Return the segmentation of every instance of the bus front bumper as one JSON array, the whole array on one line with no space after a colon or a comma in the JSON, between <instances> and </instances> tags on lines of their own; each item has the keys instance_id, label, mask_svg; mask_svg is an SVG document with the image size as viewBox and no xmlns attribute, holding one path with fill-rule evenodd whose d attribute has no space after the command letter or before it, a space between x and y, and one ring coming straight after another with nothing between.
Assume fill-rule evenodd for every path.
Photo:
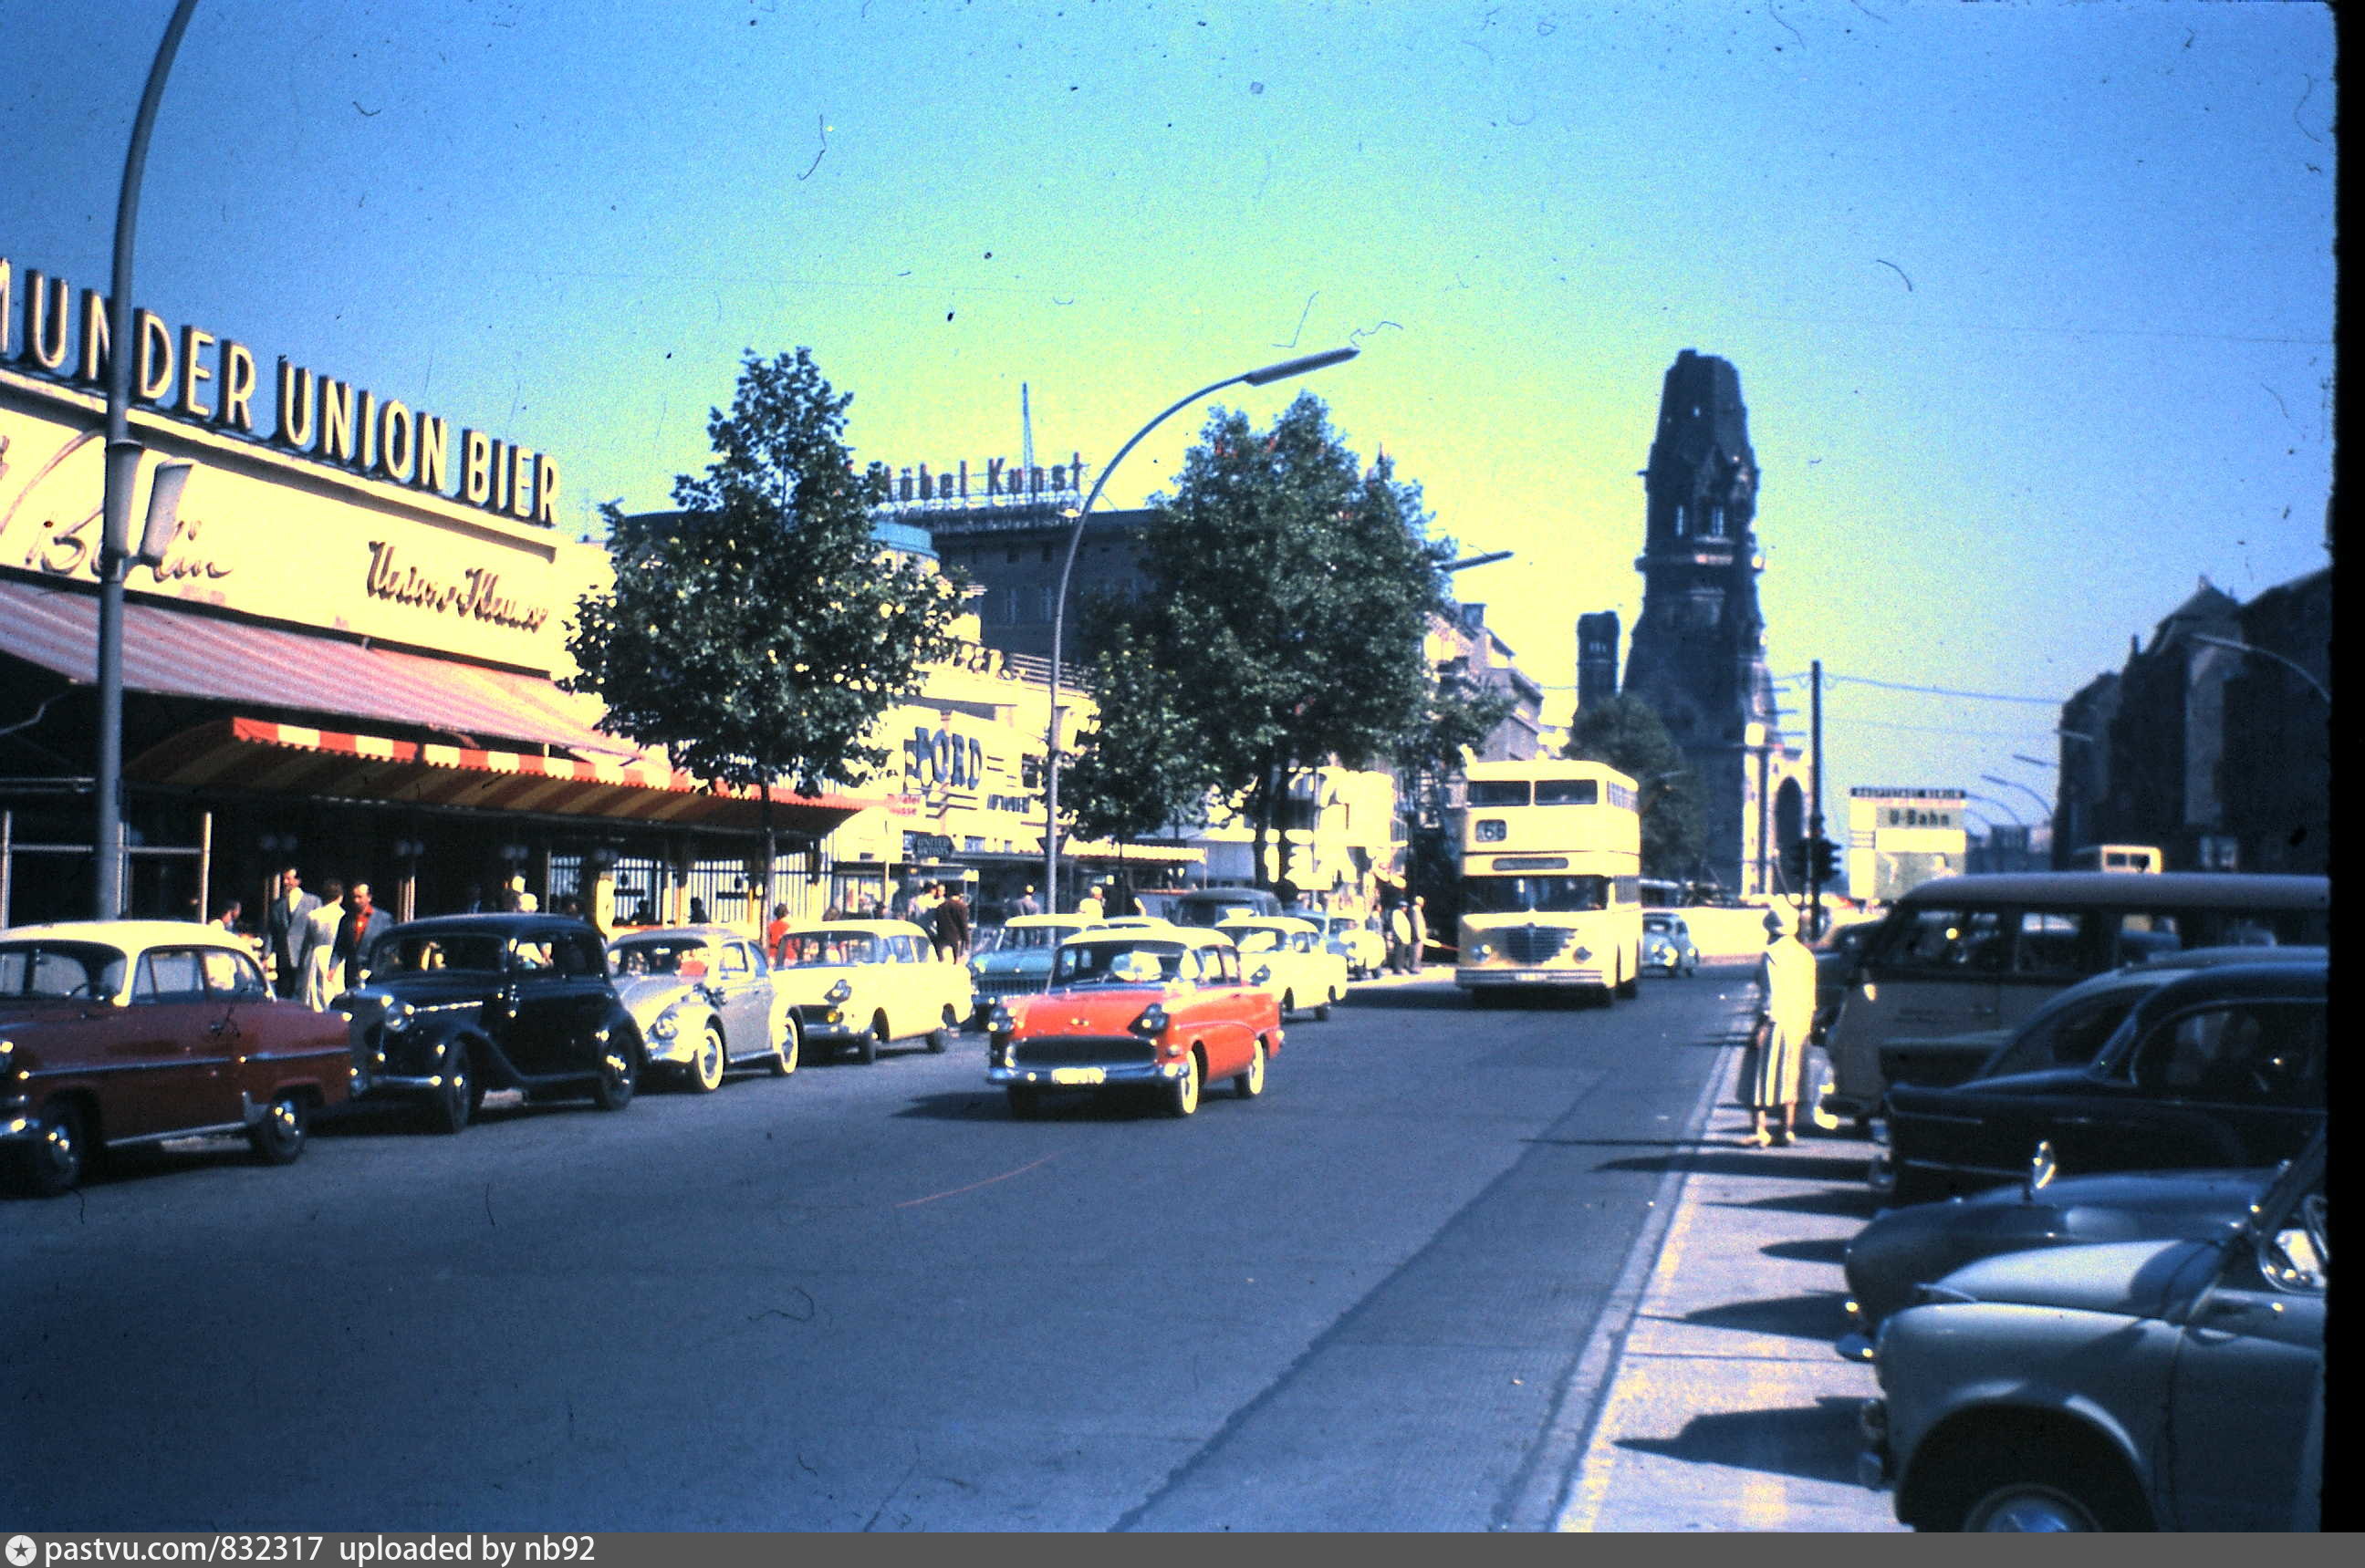
<instances>
[{"instance_id":1,"label":"bus front bumper","mask_svg":"<svg viewBox=\"0 0 2365 1568\"><path fill-rule=\"evenodd\" d=\"M1601 988L1611 983L1604 969L1593 966L1576 967L1526 968L1508 966L1459 966L1454 973L1457 985L1465 989L1567 986Z\"/></svg>"}]
</instances>

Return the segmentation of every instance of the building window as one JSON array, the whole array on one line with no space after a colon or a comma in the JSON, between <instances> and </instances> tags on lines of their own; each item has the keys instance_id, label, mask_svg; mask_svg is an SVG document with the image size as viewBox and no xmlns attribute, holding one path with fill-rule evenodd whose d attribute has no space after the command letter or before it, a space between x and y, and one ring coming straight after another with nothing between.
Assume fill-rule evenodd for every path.
<instances>
[{"instance_id":1,"label":"building window","mask_svg":"<svg viewBox=\"0 0 2365 1568\"><path fill-rule=\"evenodd\" d=\"M1679 503L1674 508L1674 536L1680 538L1687 534L1687 508Z\"/></svg>"},{"instance_id":2,"label":"building window","mask_svg":"<svg viewBox=\"0 0 2365 1568\"><path fill-rule=\"evenodd\" d=\"M1048 624L1054 619L1056 606L1057 589L1052 587L1041 587L1037 589L1038 607L1037 620Z\"/></svg>"},{"instance_id":3,"label":"building window","mask_svg":"<svg viewBox=\"0 0 2365 1568\"><path fill-rule=\"evenodd\" d=\"M1014 545L1008 548L1006 552L1006 564L1016 564L1019 558L1019 551Z\"/></svg>"},{"instance_id":4,"label":"building window","mask_svg":"<svg viewBox=\"0 0 2365 1568\"><path fill-rule=\"evenodd\" d=\"M1709 532L1710 537L1719 538L1725 538L1725 518L1724 510L1721 505L1709 508Z\"/></svg>"}]
</instances>

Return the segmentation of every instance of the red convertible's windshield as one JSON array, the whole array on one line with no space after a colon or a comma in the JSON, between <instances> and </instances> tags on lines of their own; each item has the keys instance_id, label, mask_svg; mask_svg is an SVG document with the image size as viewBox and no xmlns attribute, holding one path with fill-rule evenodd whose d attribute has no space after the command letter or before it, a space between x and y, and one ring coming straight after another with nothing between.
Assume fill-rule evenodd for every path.
<instances>
[{"instance_id":1,"label":"red convertible's windshield","mask_svg":"<svg viewBox=\"0 0 2365 1568\"><path fill-rule=\"evenodd\" d=\"M1180 944L1148 945L1137 942L1074 942L1062 946L1055 957L1054 985L1130 984L1160 984L1181 977L1183 950Z\"/></svg>"}]
</instances>

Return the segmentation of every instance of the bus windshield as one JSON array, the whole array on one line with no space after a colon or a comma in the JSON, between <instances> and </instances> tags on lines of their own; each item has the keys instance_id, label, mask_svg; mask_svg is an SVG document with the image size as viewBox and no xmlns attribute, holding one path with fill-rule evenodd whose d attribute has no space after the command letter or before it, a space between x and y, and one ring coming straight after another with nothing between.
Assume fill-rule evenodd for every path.
<instances>
[{"instance_id":1,"label":"bus windshield","mask_svg":"<svg viewBox=\"0 0 2365 1568\"><path fill-rule=\"evenodd\" d=\"M1463 879L1464 913L1474 914L1541 912L1562 913L1600 910L1608 907L1609 878L1598 875L1558 875L1554 876L1472 877Z\"/></svg>"}]
</instances>

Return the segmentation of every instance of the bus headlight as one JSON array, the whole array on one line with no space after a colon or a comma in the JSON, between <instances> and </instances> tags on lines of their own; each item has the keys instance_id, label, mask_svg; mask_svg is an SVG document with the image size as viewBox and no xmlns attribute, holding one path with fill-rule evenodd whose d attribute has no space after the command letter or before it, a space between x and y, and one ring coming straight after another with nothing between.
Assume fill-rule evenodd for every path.
<instances>
[{"instance_id":1,"label":"bus headlight","mask_svg":"<svg viewBox=\"0 0 2365 1568\"><path fill-rule=\"evenodd\" d=\"M1481 940L1476 943L1473 949L1474 959L1483 962L1492 959L1496 955L1496 950L1493 943Z\"/></svg>"}]
</instances>

